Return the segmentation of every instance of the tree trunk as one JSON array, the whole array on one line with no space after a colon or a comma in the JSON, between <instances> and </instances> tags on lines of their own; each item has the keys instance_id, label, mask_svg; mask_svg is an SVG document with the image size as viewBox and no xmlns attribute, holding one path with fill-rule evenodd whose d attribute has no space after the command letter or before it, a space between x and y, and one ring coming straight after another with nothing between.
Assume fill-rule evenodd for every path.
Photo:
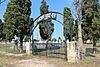
<instances>
[{"instance_id":1,"label":"tree trunk","mask_svg":"<svg viewBox=\"0 0 100 67\"><path fill-rule=\"evenodd\" d=\"M93 53L97 52L96 51L96 40L94 35L93 37Z\"/></svg>"},{"instance_id":2,"label":"tree trunk","mask_svg":"<svg viewBox=\"0 0 100 67\"><path fill-rule=\"evenodd\" d=\"M79 54L78 52L79 58L80 60L84 59L84 54L83 43L82 36L81 23L82 23L81 20L81 9L82 11L81 7L81 3L79 2L76 7L77 11L77 16L78 28L78 48L79 46L78 50Z\"/></svg>"},{"instance_id":3,"label":"tree trunk","mask_svg":"<svg viewBox=\"0 0 100 67\"><path fill-rule=\"evenodd\" d=\"M15 44L15 50L19 51L18 46L18 44L19 43Z\"/></svg>"},{"instance_id":4,"label":"tree trunk","mask_svg":"<svg viewBox=\"0 0 100 67\"><path fill-rule=\"evenodd\" d=\"M67 55L67 36L65 36L65 43L64 41L65 49L65 56L66 62L68 60Z\"/></svg>"},{"instance_id":5,"label":"tree trunk","mask_svg":"<svg viewBox=\"0 0 100 67\"><path fill-rule=\"evenodd\" d=\"M23 36L20 36L20 51L22 54L23 50Z\"/></svg>"},{"instance_id":6,"label":"tree trunk","mask_svg":"<svg viewBox=\"0 0 100 67\"><path fill-rule=\"evenodd\" d=\"M83 42L82 37L81 26L81 22L79 20L78 25L78 42L79 50L78 48L79 52L79 56L80 60L84 59L84 55Z\"/></svg>"},{"instance_id":7,"label":"tree trunk","mask_svg":"<svg viewBox=\"0 0 100 67\"><path fill-rule=\"evenodd\" d=\"M48 46L49 38L46 43L46 56L48 56Z\"/></svg>"},{"instance_id":8,"label":"tree trunk","mask_svg":"<svg viewBox=\"0 0 100 67\"><path fill-rule=\"evenodd\" d=\"M69 37L69 43L71 40L71 38L69 34L68 39Z\"/></svg>"}]
</instances>

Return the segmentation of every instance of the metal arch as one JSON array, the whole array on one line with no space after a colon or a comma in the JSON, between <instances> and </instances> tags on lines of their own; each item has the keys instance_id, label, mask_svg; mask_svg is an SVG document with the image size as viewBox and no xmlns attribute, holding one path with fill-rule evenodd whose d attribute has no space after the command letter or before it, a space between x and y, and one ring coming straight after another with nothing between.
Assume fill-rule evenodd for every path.
<instances>
[{"instance_id":1,"label":"metal arch","mask_svg":"<svg viewBox=\"0 0 100 67\"><path fill-rule=\"evenodd\" d=\"M40 22L38 22L35 26L32 31L33 32L36 27L37 27ZM56 21L63 25L61 21L57 20L54 21ZM52 20L54 20L53 18ZM32 33L31 32L31 34L32 34Z\"/></svg>"},{"instance_id":2,"label":"metal arch","mask_svg":"<svg viewBox=\"0 0 100 67\"><path fill-rule=\"evenodd\" d=\"M39 16L33 21L36 22L41 16L48 14L48 13L55 13L64 16L64 14L58 12L53 12L53 11L43 14ZM38 24L39 24L40 22L37 23L34 28L32 27L34 23L31 26L32 31L31 31L31 35L35 28L37 27ZM56 21L60 23L63 25L60 21L54 19L51 19ZM32 28L33 28L33 29Z\"/></svg>"},{"instance_id":3,"label":"metal arch","mask_svg":"<svg viewBox=\"0 0 100 67\"><path fill-rule=\"evenodd\" d=\"M59 14L63 16L64 16L62 13L50 11L50 12L43 14L37 17L34 21L34 22L38 19L40 18L38 17L42 17L40 16L45 15L49 13L54 13Z\"/></svg>"},{"instance_id":4,"label":"metal arch","mask_svg":"<svg viewBox=\"0 0 100 67\"><path fill-rule=\"evenodd\" d=\"M0 4L4 2L5 1L7 0L5 0L1 1L1 0L0 1Z\"/></svg>"}]
</instances>

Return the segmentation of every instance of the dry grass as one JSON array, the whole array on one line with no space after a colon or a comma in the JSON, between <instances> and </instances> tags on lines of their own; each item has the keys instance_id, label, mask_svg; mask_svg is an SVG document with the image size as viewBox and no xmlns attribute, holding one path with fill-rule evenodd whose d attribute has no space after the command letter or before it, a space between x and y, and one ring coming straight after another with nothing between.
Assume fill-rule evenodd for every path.
<instances>
[{"instance_id":1,"label":"dry grass","mask_svg":"<svg viewBox=\"0 0 100 67\"><path fill-rule=\"evenodd\" d=\"M49 58L51 57L46 58L46 57L38 55L39 56L32 56L34 55L28 56L26 55L17 57L15 56L10 56L0 55L0 67L3 67L1 66L5 65L18 62L18 61L23 60L33 59L34 61L34 58L40 59L40 57L42 61L42 59L47 61L48 62L50 63L48 64L54 64L55 66L56 67L100 67L100 53L99 52L95 54L91 53L88 53L85 58L85 59L81 61L78 63L73 63L75 64L71 63L67 63L66 60L58 58ZM85 48L92 48L92 44L85 44ZM100 51L100 43L98 43L97 46L97 50Z\"/></svg>"}]
</instances>

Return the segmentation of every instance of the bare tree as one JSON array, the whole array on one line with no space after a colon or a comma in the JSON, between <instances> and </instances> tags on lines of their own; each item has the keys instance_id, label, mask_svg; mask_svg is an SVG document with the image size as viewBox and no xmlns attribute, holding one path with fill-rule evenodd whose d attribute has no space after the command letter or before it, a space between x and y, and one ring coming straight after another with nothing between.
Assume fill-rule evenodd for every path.
<instances>
[{"instance_id":1,"label":"bare tree","mask_svg":"<svg viewBox=\"0 0 100 67\"><path fill-rule=\"evenodd\" d=\"M82 14L81 16L82 12L82 7L83 3L82 5L83 1L82 3L83 0L71 0L75 7L76 11L75 18L76 16L78 27L78 57L80 60L84 59L84 49L83 45L82 32L81 26L82 20Z\"/></svg>"}]
</instances>

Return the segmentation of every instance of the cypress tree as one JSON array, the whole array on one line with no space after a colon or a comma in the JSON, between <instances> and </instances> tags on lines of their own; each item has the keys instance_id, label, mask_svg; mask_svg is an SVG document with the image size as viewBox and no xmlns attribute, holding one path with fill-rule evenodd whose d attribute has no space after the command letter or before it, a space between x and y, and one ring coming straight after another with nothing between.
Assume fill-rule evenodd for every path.
<instances>
[{"instance_id":1,"label":"cypress tree","mask_svg":"<svg viewBox=\"0 0 100 67\"><path fill-rule=\"evenodd\" d=\"M39 26L40 32L40 36L43 37L41 38L45 40L49 38L49 36L50 38L54 30L54 25L51 21L51 19L46 19L48 20L44 20L40 22ZM40 13L43 14L50 12L48 10L48 5L46 5L46 1L44 0L42 0L40 8Z\"/></svg>"},{"instance_id":2,"label":"cypress tree","mask_svg":"<svg viewBox=\"0 0 100 67\"><path fill-rule=\"evenodd\" d=\"M31 1L29 0L10 0L9 5L8 3L6 11L4 15L5 27L5 31L7 40L14 38L14 37L16 34L19 38L20 36L20 47L22 53L23 50L23 40L24 36L26 36L30 34L29 29L30 20L31 8L30 9L31 5Z\"/></svg>"},{"instance_id":3,"label":"cypress tree","mask_svg":"<svg viewBox=\"0 0 100 67\"><path fill-rule=\"evenodd\" d=\"M66 7L65 7L63 12L64 16L63 18L64 28L63 26L64 30L63 32L66 39L68 38L70 42L71 40L72 42L72 37L76 36L75 25L73 21L73 19L70 8Z\"/></svg>"},{"instance_id":4,"label":"cypress tree","mask_svg":"<svg viewBox=\"0 0 100 67\"><path fill-rule=\"evenodd\" d=\"M3 23L1 19L0 20L0 41L3 37Z\"/></svg>"}]
</instances>

